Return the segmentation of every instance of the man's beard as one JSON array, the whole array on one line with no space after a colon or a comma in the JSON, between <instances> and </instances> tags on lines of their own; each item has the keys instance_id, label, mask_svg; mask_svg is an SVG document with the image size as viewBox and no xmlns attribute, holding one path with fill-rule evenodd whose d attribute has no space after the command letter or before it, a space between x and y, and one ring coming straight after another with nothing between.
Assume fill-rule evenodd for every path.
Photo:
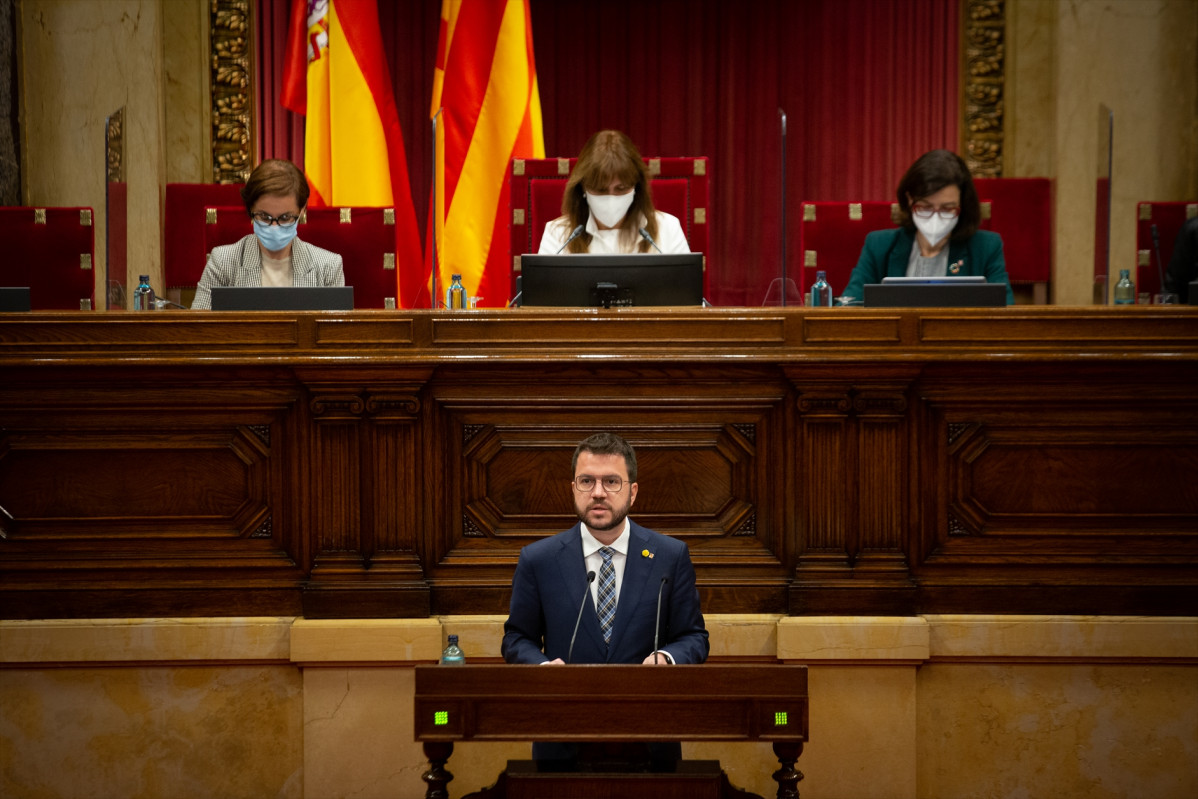
<instances>
[{"instance_id":1,"label":"man's beard","mask_svg":"<svg viewBox=\"0 0 1198 799\"><path fill-rule=\"evenodd\" d=\"M601 503L597 505L588 499L587 504L580 508L576 503L576 512L580 520L587 526L588 530L605 532L616 529L623 524L630 510L630 504L626 503L622 506L616 506L611 503ZM610 514L610 520L606 523L601 525L590 522L587 518L588 514L595 507L606 507Z\"/></svg>"}]
</instances>

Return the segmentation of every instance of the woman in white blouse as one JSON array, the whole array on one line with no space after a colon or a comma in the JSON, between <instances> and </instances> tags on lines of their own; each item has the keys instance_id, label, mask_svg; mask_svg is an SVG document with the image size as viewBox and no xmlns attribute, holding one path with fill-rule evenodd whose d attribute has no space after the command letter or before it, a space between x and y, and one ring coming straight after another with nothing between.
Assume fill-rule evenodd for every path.
<instances>
[{"instance_id":1,"label":"woman in white blouse","mask_svg":"<svg viewBox=\"0 0 1198 799\"><path fill-rule=\"evenodd\" d=\"M566 184L562 207L563 215L547 224L539 248L540 254L571 253L685 253L690 252L681 224L675 216L655 209L652 200L648 170L635 144L622 132L605 129L593 135L583 148Z\"/></svg>"}]
</instances>

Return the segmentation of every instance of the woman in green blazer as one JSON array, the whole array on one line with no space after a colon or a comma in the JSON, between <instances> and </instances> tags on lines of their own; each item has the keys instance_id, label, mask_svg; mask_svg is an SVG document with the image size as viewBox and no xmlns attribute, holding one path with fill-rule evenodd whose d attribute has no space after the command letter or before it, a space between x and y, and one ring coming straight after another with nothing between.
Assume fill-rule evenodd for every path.
<instances>
[{"instance_id":1,"label":"woman in green blazer","mask_svg":"<svg viewBox=\"0 0 1198 799\"><path fill-rule=\"evenodd\" d=\"M895 229L874 231L867 235L858 263L841 298L842 304L861 304L865 283L879 283L888 276L936 277L945 276L983 276L988 283L1001 283L1007 285L1007 305L1014 304L1013 295L1005 268L1001 237L996 233L978 230L980 205L968 168L961 158L948 150L934 150L923 155L909 168L897 187L901 226Z\"/></svg>"}]
</instances>

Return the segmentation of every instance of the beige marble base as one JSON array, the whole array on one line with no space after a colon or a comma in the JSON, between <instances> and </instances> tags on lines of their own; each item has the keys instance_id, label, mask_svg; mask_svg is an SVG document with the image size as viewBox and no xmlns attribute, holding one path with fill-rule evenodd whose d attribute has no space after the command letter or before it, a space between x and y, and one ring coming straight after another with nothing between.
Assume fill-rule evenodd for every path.
<instances>
[{"instance_id":1,"label":"beige marble base","mask_svg":"<svg viewBox=\"0 0 1198 799\"><path fill-rule=\"evenodd\" d=\"M150 619L0 622L0 797L303 797L313 799L423 796L426 761L413 736L413 664L435 660L445 636L454 631L473 660L497 660L503 617L475 616L412 620ZM968 616L795 618L764 616L709 616L713 659L748 662L784 661L808 664L811 738L799 762L803 799L942 799L946 797L1030 797L1190 799L1198 793L1198 618ZM769 744L684 743L684 757L720 760L734 786L773 797L775 760ZM530 758L529 743L459 744L450 762L452 799L492 784L508 759Z\"/></svg>"}]
</instances>

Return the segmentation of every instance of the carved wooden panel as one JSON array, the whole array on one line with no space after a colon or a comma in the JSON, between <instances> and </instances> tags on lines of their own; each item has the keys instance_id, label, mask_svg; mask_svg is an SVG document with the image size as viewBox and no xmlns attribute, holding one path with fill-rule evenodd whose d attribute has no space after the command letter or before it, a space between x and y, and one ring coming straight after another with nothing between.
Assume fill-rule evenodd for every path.
<instances>
[{"instance_id":1,"label":"carved wooden panel","mask_svg":"<svg viewBox=\"0 0 1198 799\"><path fill-rule=\"evenodd\" d=\"M431 490L440 520L426 558L435 612L505 612L511 572L522 546L538 538L555 534L575 524L570 461L576 444L592 432L609 429L625 436L637 451L639 491L632 514L641 525L687 540L701 580L713 584L708 601L715 609L724 602L725 575L734 570L743 590L756 592L756 602L782 610L785 605L785 573L782 550L784 521L777 498L785 494L780 472L768 464L782 457L788 443L778 434L785 387L744 371L742 381L718 382L699 372L667 368L622 368L617 381L597 381L593 369L549 368L530 381L527 374L446 370L434 382L430 404L436 409L436 437L443 442L443 465Z\"/></svg>"},{"instance_id":2,"label":"carved wooden panel","mask_svg":"<svg viewBox=\"0 0 1198 799\"><path fill-rule=\"evenodd\" d=\"M689 543L707 612L1198 614L1198 308L851 310L840 312L769 309L208 314L17 314L0 316L0 614L7 617L301 614L311 617L426 616L431 613L503 613L519 547L574 524L569 459L577 442L598 428L620 431L636 446L641 464L634 519Z\"/></svg>"}]
</instances>

